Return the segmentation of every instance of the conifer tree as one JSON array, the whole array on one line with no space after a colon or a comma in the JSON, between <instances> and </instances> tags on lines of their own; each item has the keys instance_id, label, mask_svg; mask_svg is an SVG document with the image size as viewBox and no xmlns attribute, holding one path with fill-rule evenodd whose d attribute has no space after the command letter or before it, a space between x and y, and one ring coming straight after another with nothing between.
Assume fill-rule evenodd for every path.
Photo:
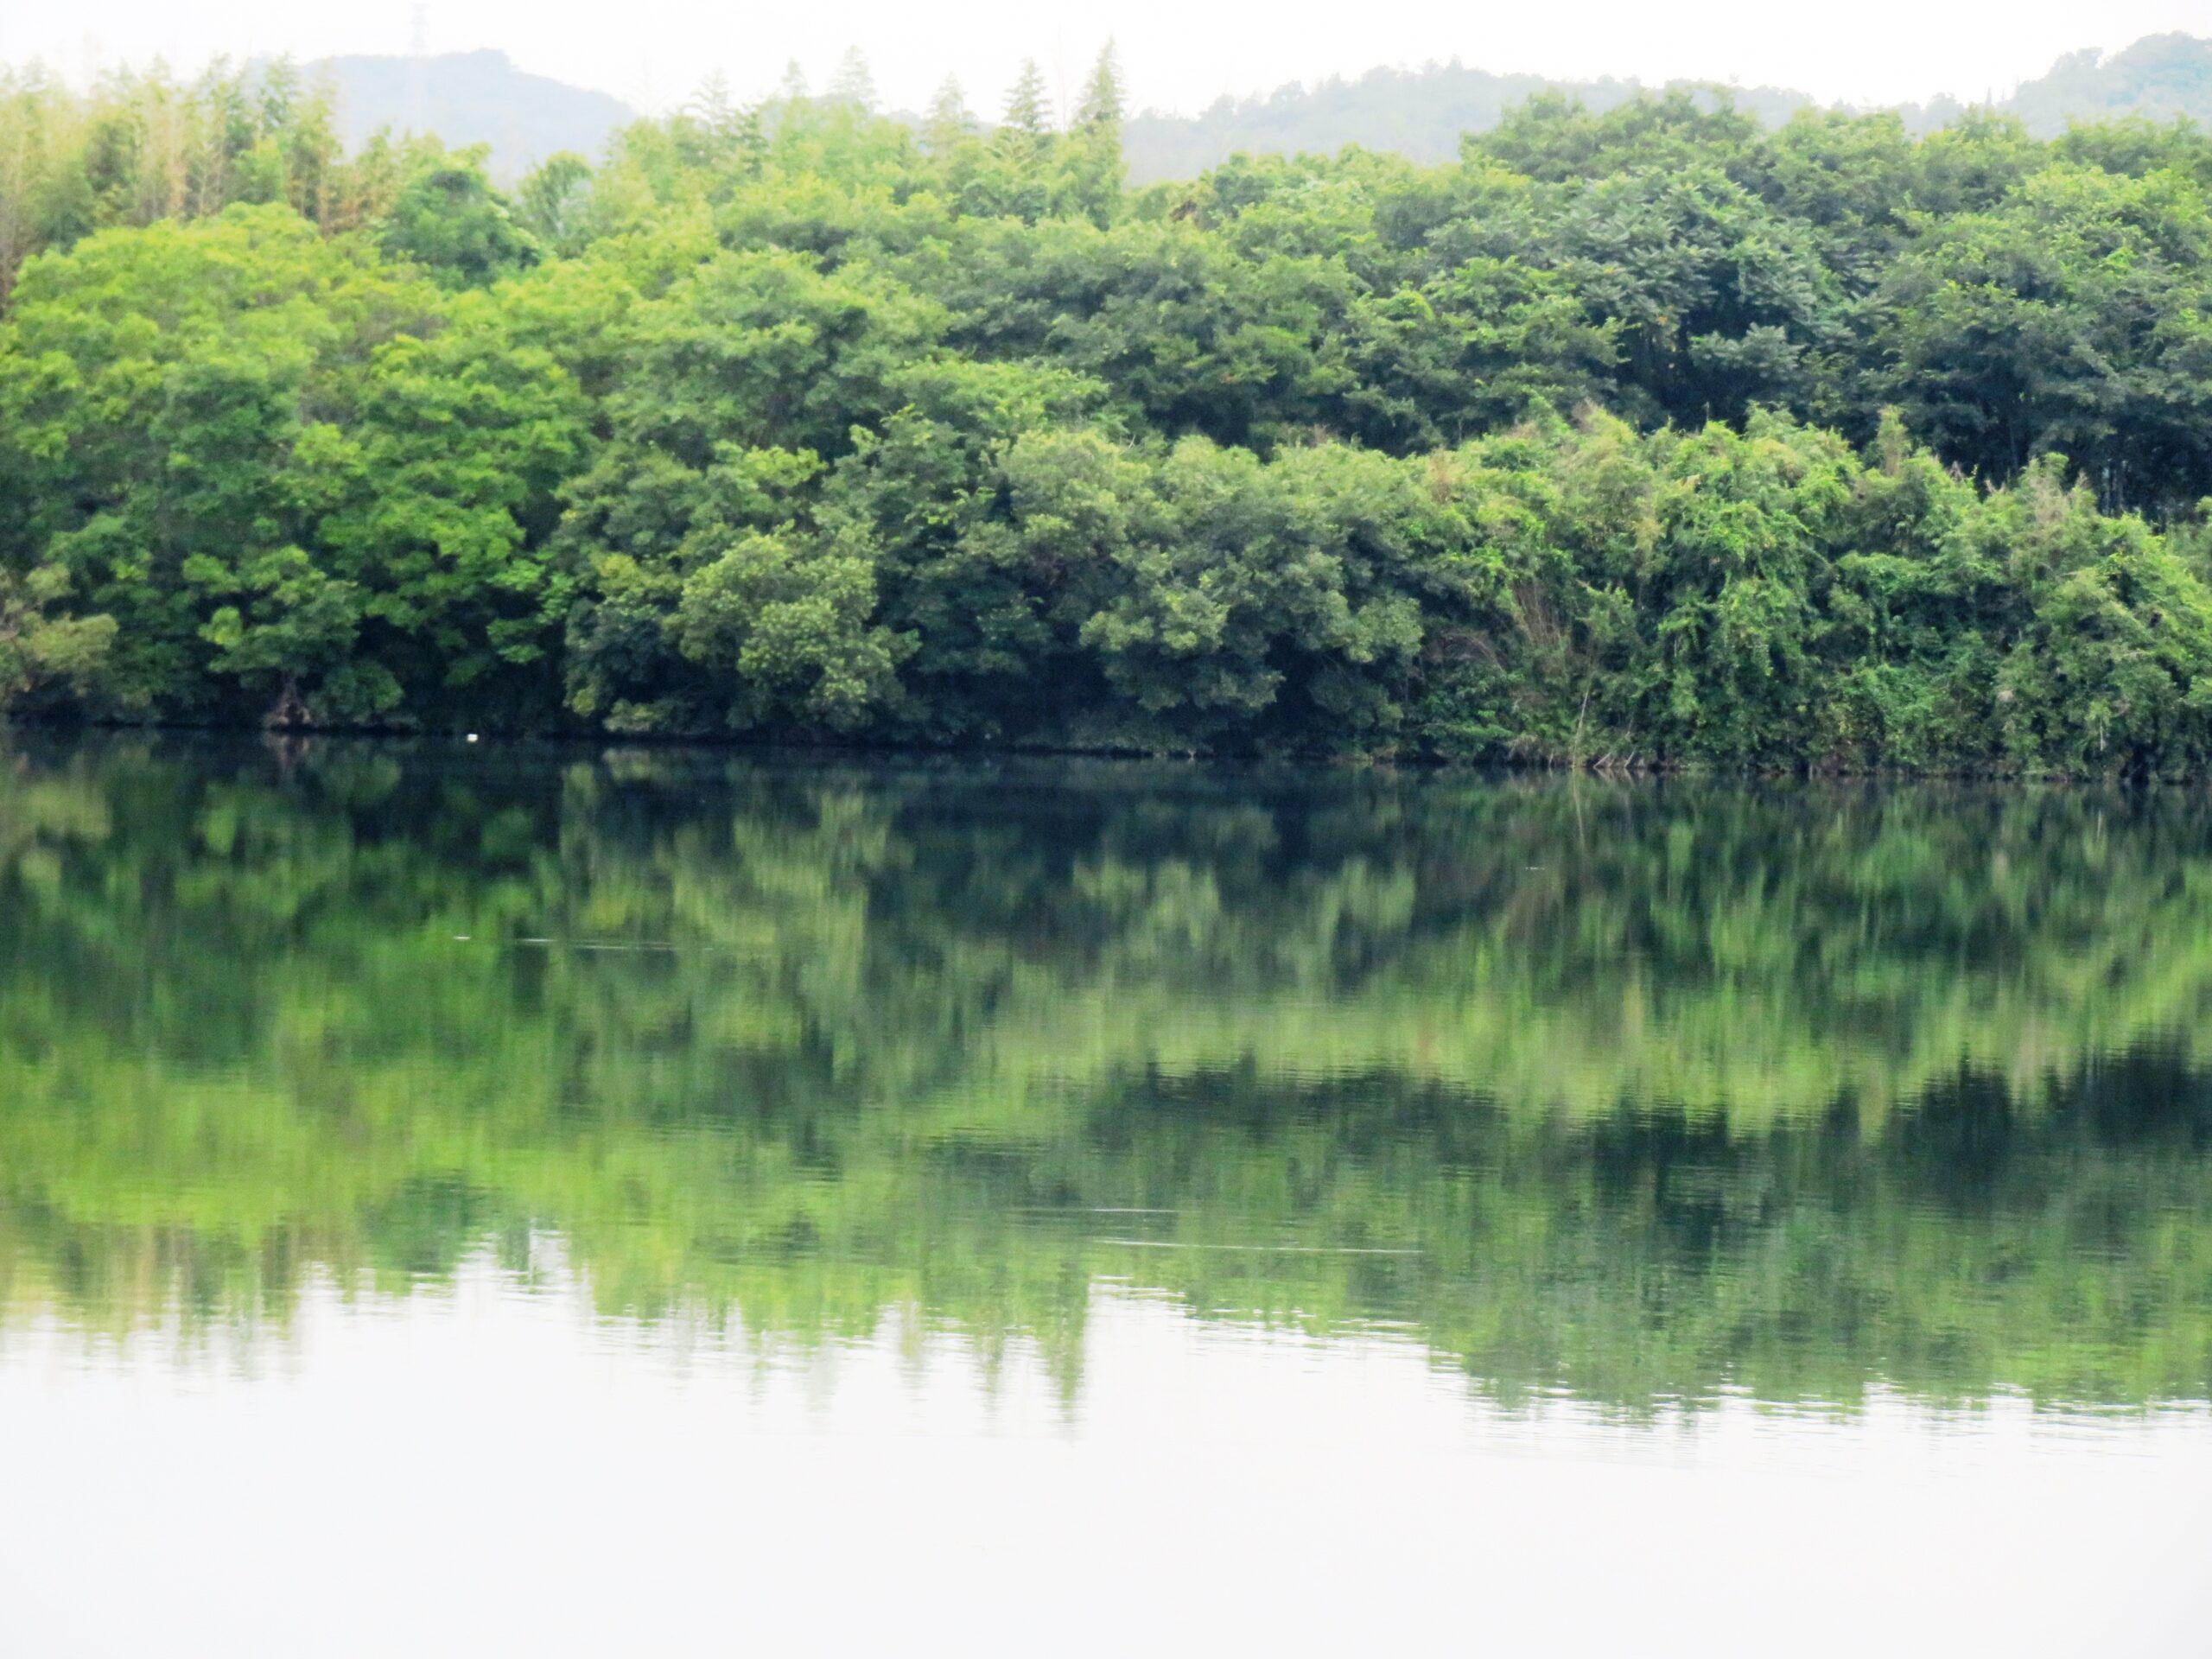
<instances>
[{"instance_id":1,"label":"conifer tree","mask_svg":"<svg viewBox=\"0 0 2212 1659\"><path fill-rule=\"evenodd\" d=\"M1080 132L1111 132L1117 139L1125 113L1122 72L1116 44L1110 38L1102 49L1087 79L1077 110L1076 125Z\"/></svg>"},{"instance_id":2,"label":"conifer tree","mask_svg":"<svg viewBox=\"0 0 2212 1659\"><path fill-rule=\"evenodd\" d=\"M1075 208L1103 227L1109 226L1117 213L1126 175L1122 141L1123 104L1121 72L1115 44L1110 40L1101 51L1087 80L1077 108L1070 168Z\"/></svg>"},{"instance_id":3,"label":"conifer tree","mask_svg":"<svg viewBox=\"0 0 2212 1659\"><path fill-rule=\"evenodd\" d=\"M1040 147L1050 130L1050 114L1044 75L1034 59L1024 59L1017 80L1007 95L1001 130L1030 141L1032 148Z\"/></svg>"},{"instance_id":4,"label":"conifer tree","mask_svg":"<svg viewBox=\"0 0 2212 1659\"><path fill-rule=\"evenodd\" d=\"M877 104L877 92L867 58L858 47L849 48L842 57L837 73L831 84L828 95L831 101L846 104L864 111L872 111Z\"/></svg>"},{"instance_id":5,"label":"conifer tree","mask_svg":"<svg viewBox=\"0 0 2212 1659\"><path fill-rule=\"evenodd\" d=\"M974 134L974 120L965 103L963 92L957 78L948 77L934 94L925 120L922 141L931 155L941 159L954 152Z\"/></svg>"}]
</instances>

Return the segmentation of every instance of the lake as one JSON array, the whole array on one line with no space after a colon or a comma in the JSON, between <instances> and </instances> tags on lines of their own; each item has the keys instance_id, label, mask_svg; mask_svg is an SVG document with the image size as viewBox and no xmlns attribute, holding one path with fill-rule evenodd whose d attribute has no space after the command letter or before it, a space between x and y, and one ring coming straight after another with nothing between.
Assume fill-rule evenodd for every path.
<instances>
[{"instance_id":1,"label":"lake","mask_svg":"<svg viewBox=\"0 0 2212 1659\"><path fill-rule=\"evenodd\" d=\"M1513 777L1403 771L14 733L0 749L0 1652L30 1655L1366 1652L2203 1655L2212 1594L2212 798L2194 791Z\"/></svg>"}]
</instances>

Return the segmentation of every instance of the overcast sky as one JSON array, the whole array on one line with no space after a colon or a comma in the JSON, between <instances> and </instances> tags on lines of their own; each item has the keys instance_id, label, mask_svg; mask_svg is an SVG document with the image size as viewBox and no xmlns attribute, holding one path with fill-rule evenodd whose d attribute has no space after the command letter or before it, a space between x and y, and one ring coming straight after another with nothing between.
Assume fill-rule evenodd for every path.
<instances>
[{"instance_id":1,"label":"overcast sky","mask_svg":"<svg viewBox=\"0 0 2212 1659\"><path fill-rule=\"evenodd\" d=\"M716 67L741 97L767 92L794 57L822 85L848 45L863 48L887 103L918 107L947 73L958 75L978 111L995 111L1020 58L1034 55L1058 85L1071 91L1108 35L1117 38L1136 105L1192 111L1224 92L1248 94L1294 80L1455 57L1471 67L1569 77L1700 78L1798 86L1826 99L1882 102L1923 99L1942 91L1972 99L2043 73L2058 54L2086 46L2115 49L2145 34L2175 30L2212 35L2212 0L1869 0L1793 7L1770 0L1582 0L1548 5L1405 0L1392 5L1272 0L1267 4L1126 0L1112 6L1041 6L1025 0L852 0L810 5L746 3L746 0L630 0L617 5L569 0L433 0L422 9L430 50L500 47L525 69L613 92L649 109L675 104ZM196 67L212 54L400 53L410 48L414 6L404 0L327 7L296 0L0 0L0 61L42 58L74 80L90 67L165 55L178 68Z\"/></svg>"}]
</instances>

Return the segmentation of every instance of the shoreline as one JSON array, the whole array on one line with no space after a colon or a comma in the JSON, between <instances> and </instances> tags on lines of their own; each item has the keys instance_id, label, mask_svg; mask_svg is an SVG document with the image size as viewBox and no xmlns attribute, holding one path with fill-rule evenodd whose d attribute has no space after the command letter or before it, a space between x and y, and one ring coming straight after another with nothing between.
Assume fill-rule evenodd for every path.
<instances>
[{"instance_id":1,"label":"shoreline","mask_svg":"<svg viewBox=\"0 0 2212 1659\"><path fill-rule=\"evenodd\" d=\"M1383 751L1147 748L1134 746L874 741L828 735L760 736L709 733L625 733L549 729L505 731L336 725L279 726L245 722L95 721L0 715L0 739L11 733L113 737L140 734L227 740L257 738L277 746L303 745L318 739L386 745L432 744L505 749L579 747L619 751L713 753L773 756L818 755L895 761L1068 760L1224 767L1279 768L1312 773L1390 770L1413 773L1470 772L1503 778L1561 777L1615 781L1946 783L2069 787L2185 787L2212 783L2212 771L2164 774L2124 771L2072 772L1967 766L1881 766L1823 761L1737 764L1703 759L1609 764L1556 759L1485 758Z\"/></svg>"}]
</instances>

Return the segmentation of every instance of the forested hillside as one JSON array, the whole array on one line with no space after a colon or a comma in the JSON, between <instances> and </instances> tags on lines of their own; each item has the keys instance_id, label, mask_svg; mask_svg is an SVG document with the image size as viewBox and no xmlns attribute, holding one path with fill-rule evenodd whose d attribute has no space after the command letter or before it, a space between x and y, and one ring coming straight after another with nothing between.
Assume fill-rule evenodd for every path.
<instances>
[{"instance_id":1,"label":"forested hillside","mask_svg":"<svg viewBox=\"0 0 2212 1659\"><path fill-rule=\"evenodd\" d=\"M1131 177L1141 183L1192 177L1241 155L1332 153L1352 143L1431 164L1453 160L1465 135L1491 130L1515 108L1534 99L1557 96L1600 113L1637 99L1678 92L1711 104L1723 97L1772 126L1815 102L1808 93L1781 87L1723 88L1702 84L1657 88L1618 79L1566 82L1535 74L1494 72L1455 62L1411 68L1378 67L1354 78L1287 85L1255 97L1220 99L1194 116L1146 111L1128 122L1126 145Z\"/></svg>"},{"instance_id":2,"label":"forested hillside","mask_svg":"<svg viewBox=\"0 0 2212 1659\"><path fill-rule=\"evenodd\" d=\"M2018 115L2037 136L2056 137L2071 122L2131 114L2159 122L2182 118L2212 124L2212 40L2174 33L2146 37L2118 52L2077 51L2060 59L2046 75L2020 86L1999 107Z\"/></svg>"},{"instance_id":3,"label":"forested hillside","mask_svg":"<svg viewBox=\"0 0 2212 1659\"><path fill-rule=\"evenodd\" d=\"M1491 130L1516 105L1535 97L1560 96L1602 111L1643 97L1678 90L1711 100L1723 97L1772 126L1815 103L1808 92L1772 86L1649 88L1622 80L1561 81L1529 74L1497 73L1454 62L1413 69L1378 67L1354 79L1286 86L1260 98L1223 98L1194 117L1147 112L1130 121L1128 140L1131 175L1141 181L1186 178L1226 162L1234 155L1336 151L1347 144L1390 150L1432 164L1454 159L1463 134ZM2072 123L2134 116L2161 123L2180 118L2212 125L2212 40L2173 34L2145 38L2113 54L2090 49L2068 54L2043 75L1998 97L1998 89L1971 86L1899 109L1909 131L1928 133L1961 118L1971 104L2019 118L2035 137L2056 137Z\"/></svg>"},{"instance_id":4,"label":"forested hillside","mask_svg":"<svg viewBox=\"0 0 2212 1659\"><path fill-rule=\"evenodd\" d=\"M1128 188L1110 63L1060 130L1032 73L988 134L950 94L918 133L847 95L735 109L714 102L626 130L601 164L559 156L501 194L474 154L381 142L342 156L327 106L283 79L122 85L89 105L19 79L0 97L0 273L14 276L0 343L0 696L33 715L1243 751L1349 752L1551 761L2183 772L2212 760L2212 601L2200 500L2212 491L2212 141L2193 128L2118 122L2046 140L1984 111L1916 139L1897 116L1802 112L1778 128L1678 95L1596 111L1539 99L1435 168L1371 153L1239 162L1190 183Z\"/></svg>"}]
</instances>

